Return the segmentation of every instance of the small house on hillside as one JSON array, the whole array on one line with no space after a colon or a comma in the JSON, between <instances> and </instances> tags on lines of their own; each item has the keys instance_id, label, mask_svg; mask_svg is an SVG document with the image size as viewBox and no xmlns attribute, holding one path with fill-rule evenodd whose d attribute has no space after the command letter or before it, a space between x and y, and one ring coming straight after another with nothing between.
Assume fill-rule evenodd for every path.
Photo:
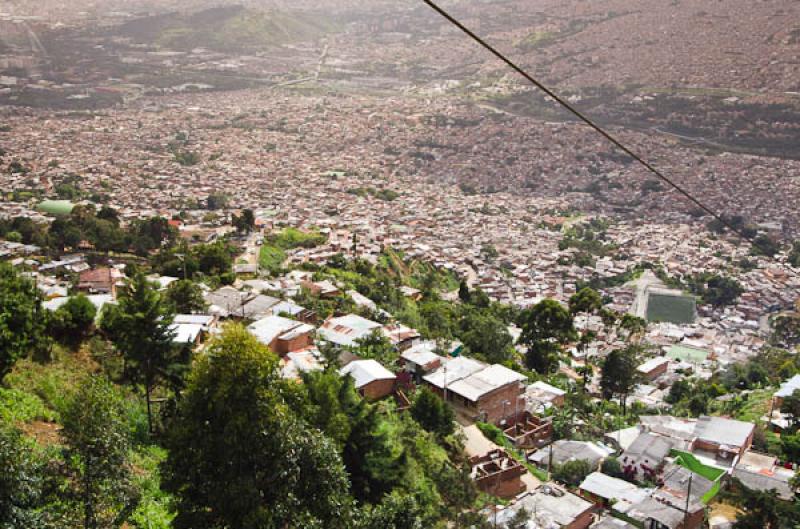
<instances>
[{"instance_id":1,"label":"small house on hillside","mask_svg":"<svg viewBox=\"0 0 800 529\"><path fill-rule=\"evenodd\" d=\"M372 400L380 399L387 396L393 392L396 379L395 375L375 360L370 359L366 360L356 360L351 362L340 370L340 375L348 375L353 378L356 389L365 397Z\"/></svg>"},{"instance_id":2,"label":"small house on hillside","mask_svg":"<svg viewBox=\"0 0 800 529\"><path fill-rule=\"evenodd\" d=\"M248 326L248 331L252 334L262 343L267 346L278 355L283 356L290 352L299 351L312 346L314 342L314 326L279 316L269 316L255 322Z\"/></svg>"}]
</instances>

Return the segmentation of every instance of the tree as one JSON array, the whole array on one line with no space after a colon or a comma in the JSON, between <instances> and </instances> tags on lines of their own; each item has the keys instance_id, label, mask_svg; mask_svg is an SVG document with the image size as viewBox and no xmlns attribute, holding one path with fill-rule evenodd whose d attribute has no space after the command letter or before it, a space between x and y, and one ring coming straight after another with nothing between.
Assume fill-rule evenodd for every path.
<instances>
[{"instance_id":1,"label":"tree","mask_svg":"<svg viewBox=\"0 0 800 529\"><path fill-rule=\"evenodd\" d=\"M342 458L350 478L352 491L356 501L376 504L387 494L404 482L404 472L407 462L406 455L402 446L398 444L378 413L378 408L361 398L350 417L351 425L350 434L344 445Z\"/></svg>"},{"instance_id":2,"label":"tree","mask_svg":"<svg viewBox=\"0 0 800 529\"><path fill-rule=\"evenodd\" d=\"M514 515L505 525L505 529L527 529L532 518L531 513L527 511L524 507L523 507L516 511Z\"/></svg>"},{"instance_id":3,"label":"tree","mask_svg":"<svg viewBox=\"0 0 800 529\"><path fill-rule=\"evenodd\" d=\"M490 363L501 363L512 358L514 354L513 339L502 321L485 312L469 311L461 323L462 331L460 338L472 354Z\"/></svg>"},{"instance_id":4,"label":"tree","mask_svg":"<svg viewBox=\"0 0 800 529\"><path fill-rule=\"evenodd\" d=\"M697 274L689 280L689 286L691 290L702 298L704 302L712 305L717 308L733 304L744 291L743 287L734 279L717 274L709 273Z\"/></svg>"},{"instance_id":5,"label":"tree","mask_svg":"<svg viewBox=\"0 0 800 529\"><path fill-rule=\"evenodd\" d=\"M393 366L399 356L397 350L394 346L380 329L376 329L368 334L355 340L355 344L354 352L360 357L366 359L374 359L386 366Z\"/></svg>"},{"instance_id":6,"label":"tree","mask_svg":"<svg viewBox=\"0 0 800 529\"><path fill-rule=\"evenodd\" d=\"M422 508L413 496L408 494L393 493L386 496L377 506L365 506L361 511L356 529L422 529L426 526L422 523L423 516Z\"/></svg>"},{"instance_id":7,"label":"tree","mask_svg":"<svg viewBox=\"0 0 800 529\"><path fill-rule=\"evenodd\" d=\"M32 447L28 444L20 431L9 424L0 423L0 468L4 470L0 474L0 527L11 529L16 528L39 527L43 525L42 517L48 513L42 511L42 470L35 457Z\"/></svg>"},{"instance_id":8,"label":"tree","mask_svg":"<svg viewBox=\"0 0 800 529\"><path fill-rule=\"evenodd\" d=\"M623 479L625 475L623 471L622 466L619 461L616 457L610 457L602 461L601 467L601 472L609 476L621 479Z\"/></svg>"},{"instance_id":9,"label":"tree","mask_svg":"<svg viewBox=\"0 0 800 529\"><path fill-rule=\"evenodd\" d=\"M198 285L190 280L179 280L171 283L168 288L166 294L166 300L171 306L173 312L180 314L187 314L200 313L206 310L208 305L204 299L202 291Z\"/></svg>"},{"instance_id":10,"label":"tree","mask_svg":"<svg viewBox=\"0 0 800 529\"><path fill-rule=\"evenodd\" d=\"M800 390L795 390L792 394L784 397L779 410L784 414L791 416L791 425L792 431L796 431L800 425Z\"/></svg>"},{"instance_id":11,"label":"tree","mask_svg":"<svg viewBox=\"0 0 800 529\"><path fill-rule=\"evenodd\" d=\"M581 459L568 461L561 465L554 465L552 473L554 479L562 483L575 487L581 484L586 477L592 472L592 468L588 461Z\"/></svg>"},{"instance_id":12,"label":"tree","mask_svg":"<svg viewBox=\"0 0 800 529\"><path fill-rule=\"evenodd\" d=\"M32 281L20 275L7 262L0 262L0 381L9 372L17 360L33 352L45 350L46 346L46 340L44 335L45 325L45 314L41 304L41 294Z\"/></svg>"},{"instance_id":13,"label":"tree","mask_svg":"<svg viewBox=\"0 0 800 529\"><path fill-rule=\"evenodd\" d=\"M95 319L97 314L97 310L93 303L83 294L69 298L67 302L56 310L51 319L50 324L53 335L63 342L73 346L77 346L88 336L94 325Z\"/></svg>"},{"instance_id":14,"label":"tree","mask_svg":"<svg viewBox=\"0 0 800 529\"><path fill-rule=\"evenodd\" d=\"M788 261L791 266L796 268L800 268L800 241L795 241L792 246L792 248L788 256Z\"/></svg>"},{"instance_id":15,"label":"tree","mask_svg":"<svg viewBox=\"0 0 800 529\"><path fill-rule=\"evenodd\" d=\"M453 433L455 429L455 416L451 408L437 395L433 391L426 387L422 387L416 394L414 400L410 409L411 415L418 424L424 429L435 434L441 439Z\"/></svg>"},{"instance_id":16,"label":"tree","mask_svg":"<svg viewBox=\"0 0 800 529\"><path fill-rule=\"evenodd\" d=\"M792 313L781 314L775 317L772 323L772 334L769 341L774 345L788 349L793 349L800 345L800 314Z\"/></svg>"},{"instance_id":17,"label":"tree","mask_svg":"<svg viewBox=\"0 0 800 529\"><path fill-rule=\"evenodd\" d=\"M519 317L522 330L519 342L527 347L526 364L529 368L534 369L541 373L549 373L553 370L563 346L570 341L577 339L577 333L574 327L573 319L568 310L555 300L547 299L528 309L524 310Z\"/></svg>"},{"instance_id":18,"label":"tree","mask_svg":"<svg viewBox=\"0 0 800 529\"><path fill-rule=\"evenodd\" d=\"M604 399L609 399L616 395L620 398L624 415L626 411L627 397L640 380L637 369L638 363L639 347L629 346L624 349L617 349L608 354L602 366L602 374L600 383Z\"/></svg>"},{"instance_id":19,"label":"tree","mask_svg":"<svg viewBox=\"0 0 800 529\"><path fill-rule=\"evenodd\" d=\"M522 331L520 342L526 345L530 345L539 341L552 341L559 344L564 344L576 338L576 333L571 315L560 303L552 299L546 299L531 308L523 311L520 316Z\"/></svg>"},{"instance_id":20,"label":"tree","mask_svg":"<svg viewBox=\"0 0 800 529\"><path fill-rule=\"evenodd\" d=\"M602 298L597 291L589 287L585 287L569 298L569 309L571 314L575 315L579 313L585 313L589 314L594 313L602 307Z\"/></svg>"},{"instance_id":21,"label":"tree","mask_svg":"<svg viewBox=\"0 0 800 529\"><path fill-rule=\"evenodd\" d=\"M538 341L527 347L525 358L525 366L541 374L549 374L553 373L558 369L559 361L560 347L555 343L547 341Z\"/></svg>"},{"instance_id":22,"label":"tree","mask_svg":"<svg viewBox=\"0 0 800 529\"><path fill-rule=\"evenodd\" d=\"M459 284L458 294L459 300L463 303L471 303L471 295L469 287L465 280L461 280Z\"/></svg>"},{"instance_id":23,"label":"tree","mask_svg":"<svg viewBox=\"0 0 800 529\"><path fill-rule=\"evenodd\" d=\"M104 206L97 212L97 218L111 222L114 224L119 225L120 223L119 212L115 209L109 206Z\"/></svg>"},{"instance_id":24,"label":"tree","mask_svg":"<svg viewBox=\"0 0 800 529\"><path fill-rule=\"evenodd\" d=\"M627 338L630 339L645 332L647 328L647 322L643 319L625 312L619 320L619 328L627 332Z\"/></svg>"},{"instance_id":25,"label":"tree","mask_svg":"<svg viewBox=\"0 0 800 529\"><path fill-rule=\"evenodd\" d=\"M106 379L96 375L82 381L76 395L69 401L63 417L64 458L74 478L71 482L77 490L83 513L83 529L119 528L127 521L139 502L139 494L133 484L131 466L128 460L129 442L127 435L129 428L124 419L125 413L120 396Z\"/></svg>"},{"instance_id":26,"label":"tree","mask_svg":"<svg viewBox=\"0 0 800 529\"><path fill-rule=\"evenodd\" d=\"M228 202L228 196L222 193L213 193L208 196L206 201L206 205L207 209L211 210L215 210L222 209L226 207Z\"/></svg>"},{"instance_id":27,"label":"tree","mask_svg":"<svg viewBox=\"0 0 800 529\"><path fill-rule=\"evenodd\" d=\"M127 283L120 296L118 305L112 307L105 312L101 326L124 357L126 374L133 380L144 384L145 390L149 430L153 431L151 396L154 387L159 378L166 377L171 370L175 369L175 363L183 360L173 345L174 331L171 327L173 314L153 284L149 282L142 272L138 270Z\"/></svg>"},{"instance_id":28,"label":"tree","mask_svg":"<svg viewBox=\"0 0 800 529\"><path fill-rule=\"evenodd\" d=\"M778 253L781 250L780 245L774 238L764 234L759 234L753 241L751 252L754 255L762 255L768 257L772 257Z\"/></svg>"},{"instance_id":29,"label":"tree","mask_svg":"<svg viewBox=\"0 0 800 529\"><path fill-rule=\"evenodd\" d=\"M244 209L240 216L234 215L233 214L232 223L238 232L243 233L251 233L255 227L255 217L253 211L250 209Z\"/></svg>"},{"instance_id":30,"label":"tree","mask_svg":"<svg viewBox=\"0 0 800 529\"><path fill-rule=\"evenodd\" d=\"M743 512L737 517L732 529L793 529L800 521L800 511L793 502L783 502L772 492L751 491L736 480L739 491L739 502Z\"/></svg>"},{"instance_id":31,"label":"tree","mask_svg":"<svg viewBox=\"0 0 800 529\"><path fill-rule=\"evenodd\" d=\"M297 386L280 378L278 359L240 325L228 325L209 345L208 352L194 364L187 389L179 404L176 418L165 439L169 454L164 467L164 487L176 496L178 513L173 523L175 529L243 527L305 527L314 529L351 527L347 477L336 447L329 438L309 426L293 412L301 406Z\"/></svg>"},{"instance_id":32,"label":"tree","mask_svg":"<svg viewBox=\"0 0 800 529\"><path fill-rule=\"evenodd\" d=\"M233 254L230 247L222 241L205 245L198 245L193 250L199 271L209 275L220 275L229 272L233 264Z\"/></svg>"}]
</instances>

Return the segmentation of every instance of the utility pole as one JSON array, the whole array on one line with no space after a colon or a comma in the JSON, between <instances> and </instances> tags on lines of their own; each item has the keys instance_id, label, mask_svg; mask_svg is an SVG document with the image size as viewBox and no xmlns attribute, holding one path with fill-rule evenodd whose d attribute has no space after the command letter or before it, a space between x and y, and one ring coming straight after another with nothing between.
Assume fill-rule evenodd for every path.
<instances>
[{"instance_id":1,"label":"utility pole","mask_svg":"<svg viewBox=\"0 0 800 529\"><path fill-rule=\"evenodd\" d=\"M443 391L444 399L445 403L447 403L447 363L445 363L443 367L444 379Z\"/></svg>"},{"instance_id":2,"label":"utility pole","mask_svg":"<svg viewBox=\"0 0 800 529\"><path fill-rule=\"evenodd\" d=\"M690 504L691 498L691 492L692 486L693 474L690 470L688 485L686 502L684 514L684 518L683 529L688 529L689 511Z\"/></svg>"},{"instance_id":3,"label":"utility pole","mask_svg":"<svg viewBox=\"0 0 800 529\"><path fill-rule=\"evenodd\" d=\"M186 263L185 254L180 253L180 254L176 253L175 256L182 262L183 268L183 276L184 282L187 278L187 267Z\"/></svg>"}]
</instances>

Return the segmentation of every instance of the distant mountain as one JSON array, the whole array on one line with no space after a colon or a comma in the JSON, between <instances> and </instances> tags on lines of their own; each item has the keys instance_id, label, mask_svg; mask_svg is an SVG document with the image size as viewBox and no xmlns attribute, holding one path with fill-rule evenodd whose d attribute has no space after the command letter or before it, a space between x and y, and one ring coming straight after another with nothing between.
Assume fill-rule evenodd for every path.
<instances>
[{"instance_id":1,"label":"distant mountain","mask_svg":"<svg viewBox=\"0 0 800 529\"><path fill-rule=\"evenodd\" d=\"M239 5L212 8L189 14L176 12L139 18L123 24L112 29L114 36L127 37L139 43L177 50L188 50L199 47L228 52L255 50L290 43L316 39L336 29L333 24L319 17L312 17L302 13L291 13L279 11L257 11Z\"/></svg>"}]
</instances>

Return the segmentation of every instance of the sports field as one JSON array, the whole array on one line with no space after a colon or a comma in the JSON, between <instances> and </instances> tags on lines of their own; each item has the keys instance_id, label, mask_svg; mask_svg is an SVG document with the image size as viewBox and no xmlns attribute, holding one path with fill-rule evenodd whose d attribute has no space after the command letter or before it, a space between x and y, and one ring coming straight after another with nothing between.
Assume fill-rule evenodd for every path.
<instances>
[{"instance_id":1,"label":"sports field","mask_svg":"<svg viewBox=\"0 0 800 529\"><path fill-rule=\"evenodd\" d=\"M646 319L651 322L666 322L678 324L686 324L693 323L696 318L696 302L695 298L688 296L657 294L651 292L648 297Z\"/></svg>"}]
</instances>

